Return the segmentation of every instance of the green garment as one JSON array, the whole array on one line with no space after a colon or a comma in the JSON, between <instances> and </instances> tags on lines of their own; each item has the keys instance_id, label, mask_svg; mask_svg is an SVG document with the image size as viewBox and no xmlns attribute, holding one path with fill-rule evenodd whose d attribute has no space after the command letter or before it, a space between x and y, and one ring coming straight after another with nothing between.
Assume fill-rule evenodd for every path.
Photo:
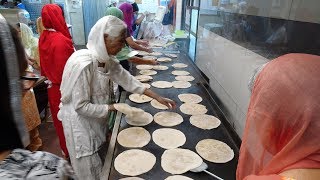
<instances>
[{"instance_id":1,"label":"green garment","mask_svg":"<svg viewBox=\"0 0 320 180\"><path fill-rule=\"evenodd\" d=\"M131 51L130 48L126 45L125 47L121 49L121 50L116 56L116 58L120 61L126 60L130 58L127 56Z\"/></svg>"},{"instance_id":2,"label":"green garment","mask_svg":"<svg viewBox=\"0 0 320 180\"><path fill-rule=\"evenodd\" d=\"M110 7L106 9L105 14L106 16L111 15L116 17L122 20L123 20L123 12L118 8L114 7Z\"/></svg>"}]
</instances>

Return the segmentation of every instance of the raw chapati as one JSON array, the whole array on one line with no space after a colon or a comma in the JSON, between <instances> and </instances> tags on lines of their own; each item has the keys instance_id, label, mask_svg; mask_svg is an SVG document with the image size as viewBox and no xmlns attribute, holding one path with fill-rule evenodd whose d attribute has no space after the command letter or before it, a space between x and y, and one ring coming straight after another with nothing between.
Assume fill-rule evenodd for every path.
<instances>
[{"instance_id":1,"label":"raw chapati","mask_svg":"<svg viewBox=\"0 0 320 180\"><path fill-rule=\"evenodd\" d=\"M129 97L129 98L132 102L139 103L143 103L150 102L153 98L150 97L143 94L142 95L138 94L131 94Z\"/></svg>"},{"instance_id":2,"label":"raw chapati","mask_svg":"<svg viewBox=\"0 0 320 180\"><path fill-rule=\"evenodd\" d=\"M190 115L196 115L205 114L207 111L206 107L204 105L192 103L185 103L180 106L180 111L185 114Z\"/></svg>"},{"instance_id":3,"label":"raw chapati","mask_svg":"<svg viewBox=\"0 0 320 180\"><path fill-rule=\"evenodd\" d=\"M177 69L180 68L184 68L188 67L188 65L183 63L176 63L172 65L173 67Z\"/></svg>"},{"instance_id":4,"label":"raw chapati","mask_svg":"<svg viewBox=\"0 0 320 180\"><path fill-rule=\"evenodd\" d=\"M133 150L128 150L123 152L116 157L114 161L114 166L115 168L120 174L130 176L136 176L147 172L151 170L155 164L156 162L156 157L152 154L149 152L141 150L135 149L131 149Z\"/></svg>"},{"instance_id":5,"label":"raw chapati","mask_svg":"<svg viewBox=\"0 0 320 180\"><path fill-rule=\"evenodd\" d=\"M190 123L195 126L199 128L208 130L216 128L221 124L221 121L217 118L213 116L205 114L201 114L203 115L195 115L190 117Z\"/></svg>"},{"instance_id":6,"label":"raw chapati","mask_svg":"<svg viewBox=\"0 0 320 180\"><path fill-rule=\"evenodd\" d=\"M118 143L124 147L135 148L139 148L143 147L149 143L151 139L151 136L149 132L143 128L139 127L133 127L122 130L118 135L117 138Z\"/></svg>"},{"instance_id":7,"label":"raw chapati","mask_svg":"<svg viewBox=\"0 0 320 180\"><path fill-rule=\"evenodd\" d=\"M206 139L199 141L196 146L196 150L200 156L204 158L205 160L216 163L225 163L233 159L234 155L234 151L225 143L214 139Z\"/></svg>"},{"instance_id":8,"label":"raw chapati","mask_svg":"<svg viewBox=\"0 0 320 180\"><path fill-rule=\"evenodd\" d=\"M169 127L175 126L182 123L183 121L183 119L181 115L177 113L173 112L162 111L164 112L159 112L154 115L154 121L158 124L162 126Z\"/></svg>"},{"instance_id":9,"label":"raw chapati","mask_svg":"<svg viewBox=\"0 0 320 180\"><path fill-rule=\"evenodd\" d=\"M190 83L186 81L173 81L172 84L174 88L179 88L177 89L182 88L187 88L191 87L191 83Z\"/></svg>"},{"instance_id":10,"label":"raw chapati","mask_svg":"<svg viewBox=\"0 0 320 180\"><path fill-rule=\"evenodd\" d=\"M194 179L185 176L179 175L173 175L175 176L170 176L165 179L166 180L192 180Z\"/></svg>"},{"instance_id":11,"label":"raw chapati","mask_svg":"<svg viewBox=\"0 0 320 180\"><path fill-rule=\"evenodd\" d=\"M128 177L119 179L120 180L144 180L144 179L137 177Z\"/></svg>"},{"instance_id":12,"label":"raw chapati","mask_svg":"<svg viewBox=\"0 0 320 180\"><path fill-rule=\"evenodd\" d=\"M149 124L153 121L153 117L150 113L144 112L139 114L138 114L134 116L129 116L129 117L127 116L125 117L126 121L129 125L136 126L144 126Z\"/></svg>"},{"instance_id":13,"label":"raw chapati","mask_svg":"<svg viewBox=\"0 0 320 180\"><path fill-rule=\"evenodd\" d=\"M203 161L201 157L199 155L192 151L187 149L178 148L176 149L172 149L166 150L163 154L161 158L161 165L164 171L165 171L172 174L181 174L186 172L201 165Z\"/></svg>"},{"instance_id":14,"label":"raw chapati","mask_svg":"<svg viewBox=\"0 0 320 180\"><path fill-rule=\"evenodd\" d=\"M167 56L172 58L176 58L179 57L175 54L164 54Z\"/></svg>"},{"instance_id":15,"label":"raw chapati","mask_svg":"<svg viewBox=\"0 0 320 180\"><path fill-rule=\"evenodd\" d=\"M160 88L171 88L173 86L171 82L163 81L156 81L151 84L153 87Z\"/></svg>"},{"instance_id":16,"label":"raw chapati","mask_svg":"<svg viewBox=\"0 0 320 180\"><path fill-rule=\"evenodd\" d=\"M150 53L143 51L137 51L139 52L138 55L145 56L150 55Z\"/></svg>"},{"instance_id":17,"label":"raw chapati","mask_svg":"<svg viewBox=\"0 0 320 180\"><path fill-rule=\"evenodd\" d=\"M160 62L168 62L172 61L172 59L167 57L160 57L162 58L158 58L157 61Z\"/></svg>"},{"instance_id":18,"label":"raw chapati","mask_svg":"<svg viewBox=\"0 0 320 180\"><path fill-rule=\"evenodd\" d=\"M154 56L144 56L143 59L148 60L156 60L158 58Z\"/></svg>"},{"instance_id":19,"label":"raw chapati","mask_svg":"<svg viewBox=\"0 0 320 180\"><path fill-rule=\"evenodd\" d=\"M153 66L153 69L156 70L166 70L169 68L166 66L160 65L157 65Z\"/></svg>"},{"instance_id":20,"label":"raw chapati","mask_svg":"<svg viewBox=\"0 0 320 180\"><path fill-rule=\"evenodd\" d=\"M156 71L152 70L142 70L138 72L142 75L147 75L152 76L150 75L155 75L158 73Z\"/></svg>"},{"instance_id":21,"label":"raw chapati","mask_svg":"<svg viewBox=\"0 0 320 180\"><path fill-rule=\"evenodd\" d=\"M151 85L147 83L141 83L145 86L144 87L148 89L151 88Z\"/></svg>"},{"instance_id":22,"label":"raw chapati","mask_svg":"<svg viewBox=\"0 0 320 180\"><path fill-rule=\"evenodd\" d=\"M173 73L171 74L178 76L185 76L191 74L189 72L185 71L176 70L171 72Z\"/></svg>"},{"instance_id":23,"label":"raw chapati","mask_svg":"<svg viewBox=\"0 0 320 180\"><path fill-rule=\"evenodd\" d=\"M202 97L200 97L200 96L196 94L187 93L185 94L179 94L178 97L180 100L181 101L185 103L200 103L202 101Z\"/></svg>"},{"instance_id":24,"label":"raw chapati","mask_svg":"<svg viewBox=\"0 0 320 180\"><path fill-rule=\"evenodd\" d=\"M150 104L154 107L154 108L163 110L168 109L168 107L160 103L155 99L153 99Z\"/></svg>"},{"instance_id":25,"label":"raw chapati","mask_svg":"<svg viewBox=\"0 0 320 180\"><path fill-rule=\"evenodd\" d=\"M172 149L177 148L181 146L186 143L186 138L184 134L180 131L175 129L169 128L162 128L155 130L152 134L152 138L155 143L156 144L161 147L165 149Z\"/></svg>"},{"instance_id":26,"label":"raw chapati","mask_svg":"<svg viewBox=\"0 0 320 180\"><path fill-rule=\"evenodd\" d=\"M153 78L151 76L143 75L138 75L134 77L136 78L136 79L141 82L147 82L152 80Z\"/></svg>"},{"instance_id":27,"label":"raw chapati","mask_svg":"<svg viewBox=\"0 0 320 180\"><path fill-rule=\"evenodd\" d=\"M149 54L153 56L159 56L163 54L159 52L153 52L151 53Z\"/></svg>"},{"instance_id":28,"label":"raw chapati","mask_svg":"<svg viewBox=\"0 0 320 180\"><path fill-rule=\"evenodd\" d=\"M189 76L176 76L175 79L179 81L193 81L195 78L193 76L187 75Z\"/></svg>"},{"instance_id":29,"label":"raw chapati","mask_svg":"<svg viewBox=\"0 0 320 180\"><path fill-rule=\"evenodd\" d=\"M148 65L142 64L144 65L137 65L136 68L140 70L149 70L153 68L153 66L152 65Z\"/></svg>"}]
</instances>

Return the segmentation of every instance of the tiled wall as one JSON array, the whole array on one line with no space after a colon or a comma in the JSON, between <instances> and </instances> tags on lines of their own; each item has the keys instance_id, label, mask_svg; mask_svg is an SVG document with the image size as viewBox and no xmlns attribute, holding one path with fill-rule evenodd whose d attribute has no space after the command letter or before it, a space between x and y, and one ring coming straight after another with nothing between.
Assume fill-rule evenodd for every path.
<instances>
[{"instance_id":1,"label":"tiled wall","mask_svg":"<svg viewBox=\"0 0 320 180\"><path fill-rule=\"evenodd\" d=\"M52 1L48 0L42 0L41 3L29 3L29 1L27 0L22 0L22 3L25 4L26 8L26 9L30 14L31 20L34 21L39 17L41 16L41 10L43 6L50 3Z\"/></svg>"}]
</instances>

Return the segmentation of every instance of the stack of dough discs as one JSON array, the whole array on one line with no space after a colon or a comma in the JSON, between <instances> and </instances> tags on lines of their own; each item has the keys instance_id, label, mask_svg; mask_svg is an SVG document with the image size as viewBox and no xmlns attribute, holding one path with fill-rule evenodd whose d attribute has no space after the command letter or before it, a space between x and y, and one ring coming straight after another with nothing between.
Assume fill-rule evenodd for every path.
<instances>
[{"instance_id":1,"label":"stack of dough discs","mask_svg":"<svg viewBox=\"0 0 320 180\"><path fill-rule=\"evenodd\" d=\"M196 94L187 93L183 94L179 94L178 97L180 100L181 101L185 103L200 103L202 101L202 97L201 97L198 95Z\"/></svg>"},{"instance_id":2,"label":"stack of dough discs","mask_svg":"<svg viewBox=\"0 0 320 180\"><path fill-rule=\"evenodd\" d=\"M208 130L216 128L221 124L221 121L217 118L213 116L205 114L201 114L203 115L195 115L190 117L190 123L195 126L199 128Z\"/></svg>"},{"instance_id":3,"label":"stack of dough discs","mask_svg":"<svg viewBox=\"0 0 320 180\"><path fill-rule=\"evenodd\" d=\"M156 60L158 58L154 56L144 56L143 59L150 60Z\"/></svg>"},{"instance_id":4,"label":"stack of dough discs","mask_svg":"<svg viewBox=\"0 0 320 180\"><path fill-rule=\"evenodd\" d=\"M175 129L169 128L162 128L155 130L152 134L152 138L155 143L156 144L161 147L165 149L172 149L177 148L181 146L186 143L186 138L184 134L180 131Z\"/></svg>"},{"instance_id":5,"label":"stack of dough discs","mask_svg":"<svg viewBox=\"0 0 320 180\"><path fill-rule=\"evenodd\" d=\"M141 83L145 86L144 87L148 89L151 88L151 85L147 83Z\"/></svg>"},{"instance_id":6,"label":"stack of dough discs","mask_svg":"<svg viewBox=\"0 0 320 180\"><path fill-rule=\"evenodd\" d=\"M150 75L155 75L158 73L156 71L152 70L142 70L138 72L142 75L147 75L152 76Z\"/></svg>"},{"instance_id":7,"label":"stack of dough discs","mask_svg":"<svg viewBox=\"0 0 320 180\"><path fill-rule=\"evenodd\" d=\"M115 168L120 174L130 176L136 176L147 172L151 170L155 164L156 162L156 157L152 154L149 152L141 150L135 149L131 149L133 150L128 150L123 152L116 157L114 161L114 166Z\"/></svg>"},{"instance_id":8,"label":"stack of dough discs","mask_svg":"<svg viewBox=\"0 0 320 180\"><path fill-rule=\"evenodd\" d=\"M175 54L164 54L167 56L172 58L176 58L179 57Z\"/></svg>"},{"instance_id":9,"label":"stack of dough discs","mask_svg":"<svg viewBox=\"0 0 320 180\"><path fill-rule=\"evenodd\" d=\"M148 96L141 94L143 95L137 94L131 94L129 97L129 98L132 102L139 103L143 103L150 102L153 98L148 97Z\"/></svg>"},{"instance_id":10,"label":"stack of dough discs","mask_svg":"<svg viewBox=\"0 0 320 180\"><path fill-rule=\"evenodd\" d=\"M151 84L151 85L157 88L171 88L173 86L171 82L163 81L156 81Z\"/></svg>"},{"instance_id":11,"label":"stack of dough discs","mask_svg":"<svg viewBox=\"0 0 320 180\"><path fill-rule=\"evenodd\" d=\"M142 113L141 114L130 117L127 116L125 117L126 121L129 125L136 126L144 126L149 124L153 121L153 117L150 113L144 112Z\"/></svg>"},{"instance_id":12,"label":"stack of dough discs","mask_svg":"<svg viewBox=\"0 0 320 180\"><path fill-rule=\"evenodd\" d=\"M154 121L158 124L162 126L169 127L175 126L182 123L183 121L183 119L181 115L177 113L173 112L169 112L163 111L164 112L159 112L154 115Z\"/></svg>"},{"instance_id":13,"label":"stack of dough discs","mask_svg":"<svg viewBox=\"0 0 320 180\"><path fill-rule=\"evenodd\" d=\"M160 57L162 58L158 58L157 61L162 62L168 62L172 61L172 59L167 57Z\"/></svg>"},{"instance_id":14,"label":"stack of dough discs","mask_svg":"<svg viewBox=\"0 0 320 180\"><path fill-rule=\"evenodd\" d=\"M173 81L172 84L174 88L179 88L177 89L182 88L187 88L191 87L191 84L189 82L185 81Z\"/></svg>"},{"instance_id":15,"label":"stack of dough discs","mask_svg":"<svg viewBox=\"0 0 320 180\"><path fill-rule=\"evenodd\" d=\"M149 143L151 139L150 133L146 130L144 128L138 127L132 127L123 130L118 134L117 139L118 143L123 146L125 147L134 148L139 148L143 147Z\"/></svg>"},{"instance_id":16,"label":"stack of dough discs","mask_svg":"<svg viewBox=\"0 0 320 180\"><path fill-rule=\"evenodd\" d=\"M153 69L156 70L166 70L169 68L166 66L160 65L157 65L153 66Z\"/></svg>"},{"instance_id":17,"label":"stack of dough discs","mask_svg":"<svg viewBox=\"0 0 320 180\"><path fill-rule=\"evenodd\" d=\"M192 180L194 179L185 176L179 175L173 175L175 176L170 176L165 179L166 180Z\"/></svg>"},{"instance_id":18,"label":"stack of dough discs","mask_svg":"<svg viewBox=\"0 0 320 180\"><path fill-rule=\"evenodd\" d=\"M160 103L155 99L153 99L150 104L154 107L154 108L163 110L168 109L168 107Z\"/></svg>"},{"instance_id":19,"label":"stack of dough discs","mask_svg":"<svg viewBox=\"0 0 320 180\"><path fill-rule=\"evenodd\" d=\"M196 148L196 150L200 156L204 158L205 160L216 163L225 163L233 159L234 157L234 152L226 143L213 139L204 139L197 143Z\"/></svg>"},{"instance_id":20,"label":"stack of dough discs","mask_svg":"<svg viewBox=\"0 0 320 180\"><path fill-rule=\"evenodd\" d=\"M187 75L189 76L176 76L175 79L179 81L193 81L195 78L193 76Z\"/></svg>"},{"instance_id":21,"label":"stack of dough discs","mask_svg":"<svg viewBox=\"0 0 320 180\"><path fill-rule=\"evenodd\" d=\"M204 105L191 103L185 103L180 106L180 111L185 114L190 115L198 115L205 114L207 111L206 107Z\"/></svg>"},{"instance_id":22,"label":"stack of dough discs","mask_svg":"<svg viewBox=\"0 0 320 180\"><path fill-rule=\"evenodd\" d=\"M143 75L138 75L134 77L136 78L136 79L141 82L147 82L152 80L153 78L151 76Z\"/></svg>"},{"instance_id":23,"label":"stack of dough discs","mask_svg":"<svg viewBox=\"0 0 320 180\"><path fill-rule=\"evenodd\" d=\"M126 178L122 178L118 180L144 180L144 179L137 177L128 177ZM186 178L186 180L187 180L187 179Z\"/></svg>"},{"instance_id":24,"label":"stack of dough discs","mask_svg":"<svg viewBox=\"0 0 320 180\"><path fill-rule=\"evenodd\" d=\"M154 67L151 65L137 65L136 68L140 70L150 70Z\"/></svg>"},{"instance_id":25,"label":"stack of dough discs","mask_svg":"<svg viewBox=\"0 0 320 180\"><path fill-rule=\"evenodd\" d=\"M139 55L144 56L150 55L150 53L143 51L139 51Z\"/></svg>"},{"instance_id":26,"label":"stack of dough discs","mask_svg":"<svg viewBox=\"0 0 320 180\"><path fill-rule=\"evenodd\" d=\"M163 54L159 52L153 52L151 53L149 54L153 56L159 56Z\"/></svg>"},{"instance_id":27,"label":"stack of dough discs","mask_svg":"<svg viewBox=\"0 0 320 180\"><path fill-rule=\"evenodd\" d=\"M183 63L176 63L172 65L173 67L177 69L180 68L184 68L188 67L188 65Z\"/></svg>"},{"instance_id":28,"label":"stack of dough discs","mask_svg":"<svg viewBox=\"0 0 320 180\"><path fill-rule=\"evenodd\" d=\"M171 74L178 76L185 76L190 74L190 73L186 71L182 71L176 70L171 72L173 73Z\"/></svg>"},{"instance_id":29,"label":"stack of dough discs","mask_svg":"<svg viewBox=\"0 0 320 180\"><path fill-rule=\"evenodd\" d=\"M165 171L172 174L180 174L184 173L201 165L203 161L201 157L193 151L186 149L176 148L178 149L172 149L166 150L163 154L161 158L161 165L164 171Z\"/></svg>"}]
</instances>

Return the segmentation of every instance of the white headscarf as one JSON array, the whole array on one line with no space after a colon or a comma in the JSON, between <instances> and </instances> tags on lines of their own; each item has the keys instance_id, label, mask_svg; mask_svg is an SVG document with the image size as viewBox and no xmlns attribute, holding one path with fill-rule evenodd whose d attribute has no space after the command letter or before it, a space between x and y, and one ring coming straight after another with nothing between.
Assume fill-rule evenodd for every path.
<instances>
[{"instance_id":1,"label":"white headscarf","mask_svg":"<svg viewBox=\"0 0 320 180\"><path fill-rule=\"evenodd\" d=\"M20 23L21 37L21 41L24 47L26 52L30 57L35 59L40 66L39 56L38 43L39 39L35 37L32 31L26 24L22 23Z\"/></svg>"}]
</instances>

